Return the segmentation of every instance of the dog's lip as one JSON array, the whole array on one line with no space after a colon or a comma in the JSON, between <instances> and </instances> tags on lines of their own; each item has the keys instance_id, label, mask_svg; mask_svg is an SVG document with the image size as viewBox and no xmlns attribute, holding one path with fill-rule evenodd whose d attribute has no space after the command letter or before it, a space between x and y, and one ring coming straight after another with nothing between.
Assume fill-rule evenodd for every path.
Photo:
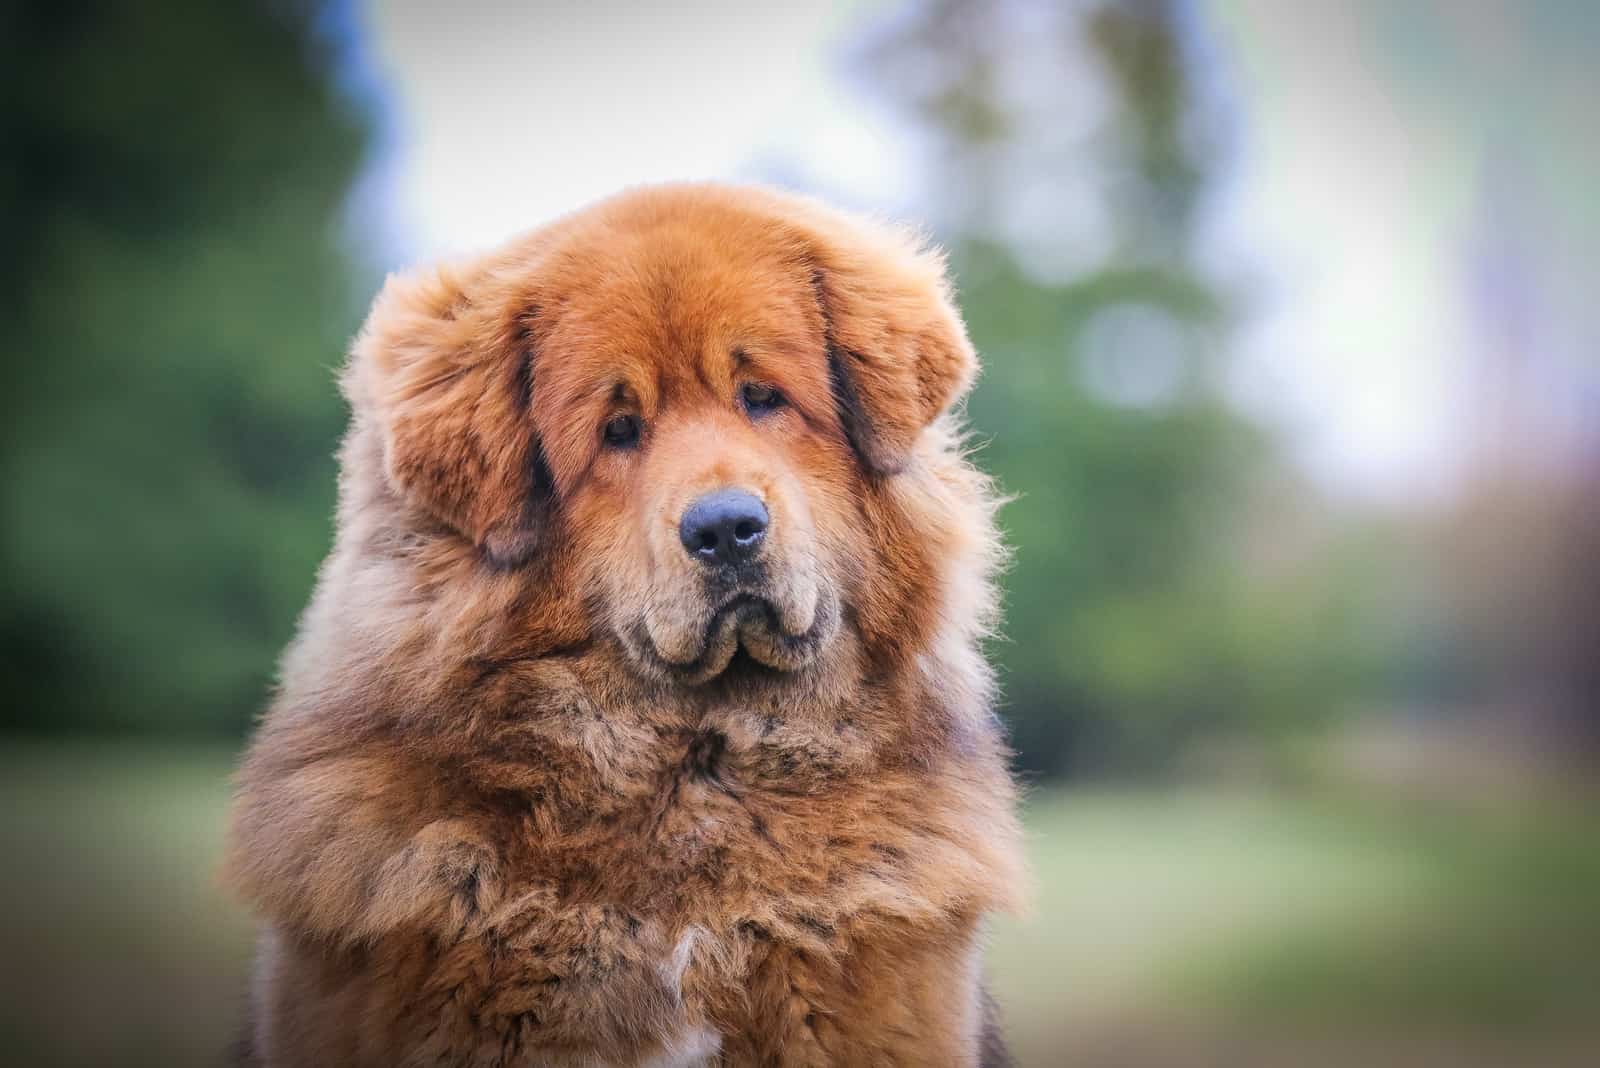
<instances>
[{"instance_id":1,"label":"dog's lip","mask_svg":"<svg viewBox=\"0 0 1600 1068\"><path fill-rule=\"evenodd\" d=\"M820 606L807 629L796 634L782 627L780 608L771 598L759 592L744 590L734 594L723 601L707 620L702 647L696 657L677 661L661 654L649 637L647 629L640 623L638 647L658 669L675 678L694 684L707 682L720 676L742 646L754 662L776 672L785 673L798 669L814 658L834 624L834 609ZM765 639L776 644L781 651L779 656L760 656L741 633L745 625L758 617L764 625L762 632ZM830 606L834 603L830 595L827 602Z\"/></svg>"},{"instance_id":2,"label":"dog's lip","mask_svg":"<svg viewBox=\"0 0 1600 1068\"><path fill-rule=\"evenodd\" d=\"M657 654L662 663L674 669L692 671L703 665L704 660L712 653L713 639L729 618L747 608L757 609L764 613L767 623L776 633L783 634L778 611L771 599L763 595L747 591L738 593L724 601L710 616L702 632L703 642L701 652L693 658L685 661L676 660Z\"/></svg>"},{"instance_id":3,"label":"dog's lip","mask_svg":"<svg viewBox=\"0 0 1600 1068\"><path fill-rule=\"evenodd\" d=\"M749 591L744 591L727 598L713 613L704 630L707 637L723 619L747 606L759 607L765 613L770 624L781 631L779 611L777 606L771 598L763 594Z\"/></svg>"}]
</instances>

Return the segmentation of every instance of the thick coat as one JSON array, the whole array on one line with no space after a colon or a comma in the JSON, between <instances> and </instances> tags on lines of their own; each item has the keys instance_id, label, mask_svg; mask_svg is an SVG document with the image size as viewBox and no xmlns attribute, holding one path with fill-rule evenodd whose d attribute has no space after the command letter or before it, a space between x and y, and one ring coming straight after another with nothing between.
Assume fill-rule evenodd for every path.
<instances>
[{"instance_id":1,"label":"thick coat","mask_svg":"<svg viewBox=\"0 0 1600 1068\"><path fill-rule=\"evenodd\" d=\"M722 186L672 186L626 192L467 264L390 279L355 346L344 379L353 419L343 450L338 537L238 779L228 876L263 919L249 1057L267 1066L979 1065L1003 1058L980 976L983 915L1013 906L1022 879L1015 799L980 645L994 620L994 493L964 456L952 413L976 366L937 257L911 236L772 191ZM760 498L769 520L758 558L713 572L681 543L688 504L731 485Z\"/></svg>"}]
</instances>

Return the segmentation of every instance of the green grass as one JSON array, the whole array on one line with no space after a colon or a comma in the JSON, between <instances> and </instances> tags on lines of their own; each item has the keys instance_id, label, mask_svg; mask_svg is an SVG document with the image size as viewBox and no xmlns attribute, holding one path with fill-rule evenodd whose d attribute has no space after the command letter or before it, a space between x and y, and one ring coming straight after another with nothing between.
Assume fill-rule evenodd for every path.
<instances>
[{"instance_id":1,"label":"green grass","mask_svg":"<svg viewBox=\"0 0 1600 1068\"><path fill-rule=\"evenodd\" d=\"M1329 796L1285 796L1189 789L1041 791L1029 805L1028 820L1037 891L1032 917L995 924L990 966L1017 1051L1026 1065L1462 1064L1600 1064L1600 840L1593 806L1573 804L1515 811L1412 806ZM249 953L249 924L214 885L231 757L224 749L0 743L0 842L10 863L0 882L0 1045L18 1065L211 1064L237 1028Z\"/></svg>"},{"instance_id":2,"label":"green grass","mask_svg":"<svg viewBox=\"0 0 1600 1068\"><path fill-rule=\"evenodd\" d=\"M249 924L216 887L214 870L223 828L231 754L223 749L17 743L0 747L0 806L6 814L0 844L9 863L0 885L0 956L0 1044L17 1055L6 1062L22 1065L214 1065L238 1026L250 943Z\"/></svg>"},{"instance_id":3,"label":"green grass","mask_svg":"<svg viewBox=\"0 0 1600 1068\"><path fill-rule=\"evenodd\" d=\"M991 967L1023 1063L1222 1064L1600 1064L1600 837L1593 804L1548 802L1515 810L1410 804L1334 795L1289 796L1190 789L1178 792L1060 792L1037 797L1028 818L1039 893L1033 916L996 925Z\"/></svg>"}]
</instances>

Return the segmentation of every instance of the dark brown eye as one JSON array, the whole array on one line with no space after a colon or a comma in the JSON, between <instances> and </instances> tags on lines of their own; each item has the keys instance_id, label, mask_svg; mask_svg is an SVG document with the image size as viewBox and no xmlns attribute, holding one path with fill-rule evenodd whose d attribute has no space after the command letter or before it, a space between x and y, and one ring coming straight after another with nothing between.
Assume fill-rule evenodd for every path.
<instances>
[{"instance_id":1,"label":"dark brown eye","mask_svg":"<svg viewBox=\"0 0 1600 1068\"><path fill-rule=\"evenodd\" d=\"M609 420L603 428L603 439L606 446L613 448L628 448L637 444L640 434L640 423L638 417L631 415L618 415Z\"/></svg>"},{"instance_id":2,"label":"dark brown eye","mask_svg":"<svg viewBox=\"0 0 1600 1068\"><path fill-rule=\"evenodd\" d=\"M785 403L782 394L772 387L760 384L751 383L743 386L740 392L741 404L751 417L757 417L775 410Z\"/></svg>"}]
</instances>

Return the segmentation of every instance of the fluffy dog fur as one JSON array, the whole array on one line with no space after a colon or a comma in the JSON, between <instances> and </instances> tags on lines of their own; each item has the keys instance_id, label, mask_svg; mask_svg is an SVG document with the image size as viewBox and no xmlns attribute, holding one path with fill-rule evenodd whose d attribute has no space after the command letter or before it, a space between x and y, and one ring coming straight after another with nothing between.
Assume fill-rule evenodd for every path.
<instances>
[{"instance_id":1,"label":"fluffy dog fur","mask_svg":"<svg viewBox=\"0 0 1600 1068\"><path fill-rule=\"evenodd\" d=\"M338 537L238 779L228 874L263 919L248 1060L266 1066L994 1065L1005 1059L980 979L981 917L1011 904L1021 877L1013 792L979 645L995 613L990 577L998 557L990 484L963 457L950 411L976 368L938 257L909 236L776 192L714 185L632 190L468 263L389 280L354 347L343 381L354 416L344 445ZM733 575L712 576L678 544L679 515L701 493L733 485L763 499L772 523L759 561ZM740 405L751 383L782 396L774 405ZM607 425L633 427L637 442L607 441Z\"/></svg>"}]
</instances>

